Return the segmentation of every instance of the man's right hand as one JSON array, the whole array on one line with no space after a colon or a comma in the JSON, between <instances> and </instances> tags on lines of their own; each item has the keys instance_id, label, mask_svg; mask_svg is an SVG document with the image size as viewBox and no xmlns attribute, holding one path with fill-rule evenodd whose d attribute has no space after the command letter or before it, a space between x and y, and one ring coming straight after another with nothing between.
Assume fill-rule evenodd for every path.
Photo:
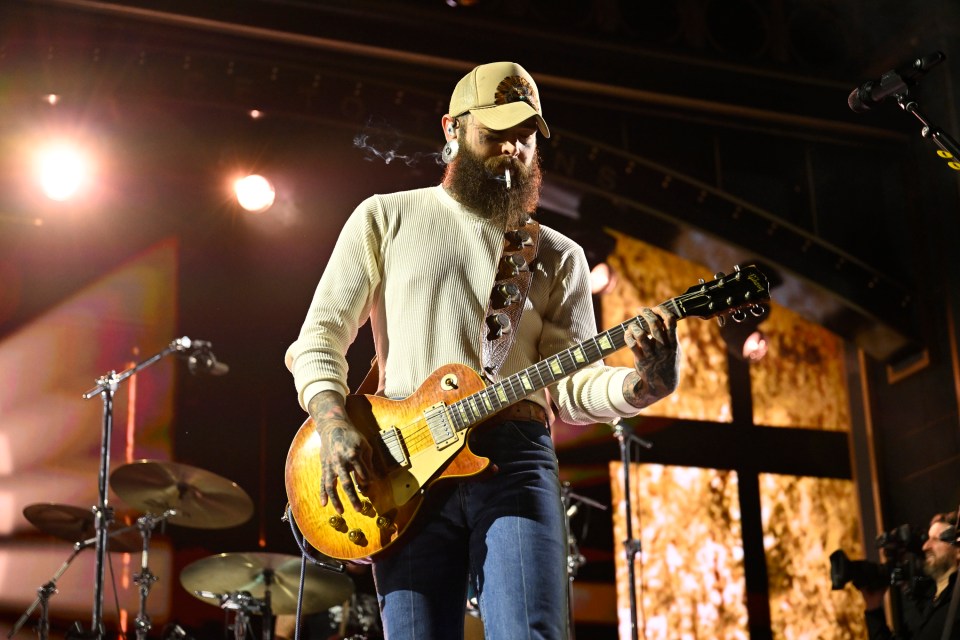
<instances>
[{"instance_id":1,"label":"man's right hand","mask_svg":"<svg viewBox=\"0 0 960 640\"><path fill-rule=\"evenodd\" d=\"M359 512L362 508L358 489L362 491L369 483L375 472L373 462L373 450L368 440L352 423L346 413L343 396L333 391L322 391L309 400L308 408L321 442L320 453L321 471L320 503L323 507L330 501L334 509L341 514L345 511L336 488L338 483L353 508Z\"/></svg>"}]
</instances>

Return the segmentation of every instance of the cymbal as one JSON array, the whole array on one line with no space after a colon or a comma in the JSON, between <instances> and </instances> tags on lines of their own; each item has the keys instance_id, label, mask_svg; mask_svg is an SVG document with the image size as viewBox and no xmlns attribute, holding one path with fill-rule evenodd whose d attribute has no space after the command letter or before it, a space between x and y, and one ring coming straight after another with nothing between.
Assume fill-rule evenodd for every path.
<instances>
[{"instance_id":1,"label":"cymbal","mask_svg":"<svg viewBox=\"0 0 960 640\"><path fill-rule=\"evenodd\" d=\"M55 537L75 543L96 537L95 516L92 510L69 505L50 503L36 503L24 508L23 513L27 520L41 531ZM135 528L120 532L125 526L114 521L108 531L109 539L107 545L108 550L114 552L136 552L142 550L142 539L139 531Z\"/></svg>"},{"instance_id":2,"label":"cymbal","mask_svg":"<svg viewBox=\"0 0 960 640\"><path fill-rule=\"evenodd\" d=\"M194 596L211 604L220 605L218 598L200 596L195 592L202 591L220 594L239 592L246 592L261 600L266 594L268 577L270 581L271 610L275 614L295 614L301 569L301 560L298 556L270 553L224 553L194 561L180 572L180 580L183 587ZM346 575L333 572L308 563L306 567L302 609L303 613L313 613L323 611L346 601L354 591L352 579Z\"/></svg>"},{"instance_id":3,"label":"cymbal","mask_svg":"<svg viewBox=\"0 0 960 640\"><path fill-rule=\"evenodd\" d=\"M170 509L177 512L167 519L170 523L191 528L212 529L232 527L246 522L253 515L253 502L246 492L234 482L210 472L188 465L164 461L139 460L119 467L113 471L110 477L110 485L119 497L133 507L159 516Z\"/></svg>"}]
</instances>

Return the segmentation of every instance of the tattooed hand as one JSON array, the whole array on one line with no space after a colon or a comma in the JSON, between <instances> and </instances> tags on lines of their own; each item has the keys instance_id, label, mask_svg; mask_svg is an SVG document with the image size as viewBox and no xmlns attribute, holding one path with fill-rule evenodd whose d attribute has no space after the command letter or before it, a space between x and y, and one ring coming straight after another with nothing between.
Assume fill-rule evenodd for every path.
<instances>
[{"instance_id":1,"label":"tattooed hand","mask_svg":"<svg viewBox=\"0 0 960 640\"><path fill-rule=\"evenodd\" d=\"M630 324L625 334L625 342L634 355L635 369L624 381L624 395L628 402L638 408L643 408L672 393L677 387L679 380L680 351L676 333L676 316L668 310L660 307L642 309L641 315L648 328L644 330L638 322Z\"/></svg>"},{"instance_id":2,"label":"tattooed hand","mask_svg":"<svg viewBox=\"0 0 960 640\"><path fill-rule=\"evenodd\" d=\"M359 512L362 508L358 490L363 491L370 481L374 472L372 447L365 436L350 422L345 409L343 396L333 391L323 391L314 396L309 402L308 409L321 440L320 453L322 473L320 492L320 504L325 507L329 499L337 513L343 514L344 508L336 489L338 482L352 507Z\"/></svg>"}]
</instances>

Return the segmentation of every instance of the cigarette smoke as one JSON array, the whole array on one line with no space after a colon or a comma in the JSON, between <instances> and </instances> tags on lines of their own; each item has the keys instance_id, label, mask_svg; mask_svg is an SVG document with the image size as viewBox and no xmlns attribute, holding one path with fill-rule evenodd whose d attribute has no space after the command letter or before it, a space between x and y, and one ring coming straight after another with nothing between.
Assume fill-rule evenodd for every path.
<instances>
[{"instance_id":1,"label":"cigarette smoke","mask_svg":"<svg viewBox=\"0 0 960 640\"><path fill-rule=\"evenodd\" d=\"M409 167L413 167L424 161L431 161L438 165L442 165L441 155L437 152L423 152L401 153L401 148L404 142L404 138L397 130L383 122L374 124L372 120L367 122L363 129L354 136L353 142L354 146L362 151L366 161L382 160L386 164L390 164L395 161L401 162Z\"/></svg>"}]
</instances>

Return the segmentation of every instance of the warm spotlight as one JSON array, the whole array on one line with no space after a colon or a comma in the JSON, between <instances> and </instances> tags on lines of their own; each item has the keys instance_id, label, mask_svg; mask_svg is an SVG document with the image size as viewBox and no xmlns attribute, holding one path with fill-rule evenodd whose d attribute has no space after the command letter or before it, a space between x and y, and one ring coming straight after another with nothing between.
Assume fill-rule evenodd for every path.
<instances>
[{"instance_id":1,"label":"warm spotlight","mask_svg":"<svg viewBox=\"0 0 960 640\"><path fill-rule=\"evenodd\" d=\"M604 295L611 292L615 287L617 283L617 276L615 271L605 262L599 262L591 269L590 276L591 290L594 295Z\"/></svg>"},{"instance_id":2,"label":"warm spotlight","mask_svg":"<svg viewBox=\"0 0 960 640\"><path fill-rule=\"evenodd\" d=\"M58 143L42 149L36 154L36 167L37 177L43 191L48 198L57 201L65 201L74 196L87 182L91 172L90 162L88 158L75 147L65 143Z\"/></svg>"},{"instance_id":3,"label":"warm spotlight","mask_svg":"<svg viewBox=\"0 0 960 640\"><path fill-rule=\"evenodd\" d=\"M765 335L761 330L757 329L746 338L743 344L742 351L742 355L745 360L753 361L757 361L761 359L766 355L768 348L767 340Z\"/></svg>"},{"instance_id":4,"label":"warm spotlight","mask_svg":"<svg viewBox=\"0 0 960 640\"><path fill-rule=\"evenodd\" d=\"M275 199L275 190L270 181L259 175L253 174L237 180L234 184L234 189L238 202L243 209L255 213L259 213L265 211L271 207Z\"/></svg>"}]
</instances>

